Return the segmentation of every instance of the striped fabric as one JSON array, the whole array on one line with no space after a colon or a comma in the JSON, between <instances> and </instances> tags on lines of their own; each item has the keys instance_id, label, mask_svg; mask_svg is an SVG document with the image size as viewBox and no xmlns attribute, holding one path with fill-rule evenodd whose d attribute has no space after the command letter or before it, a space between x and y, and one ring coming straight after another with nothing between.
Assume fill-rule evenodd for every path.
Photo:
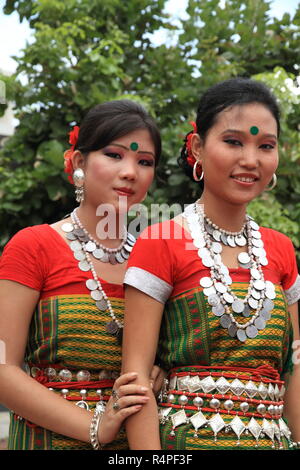
<instances>
[{"instance_id":1,"label":"striped fabric","mask_svg":"<svg viewBox=\"0 0 300 470\"><path fill-rule=\"evenodd\" d=\"M264 330L259 332L258 336L243 343L229 336L227 329L223 329L220 325L219 319L212 312L200 287L192 289L170 298L165 307L160 336L158 356L163 368L167 370L180 367L188 371L193 365L200 366L220 367L225 366L255 368L264 365L268 365L279 371L282 379L285 373L293 371L291 358L292 330L291 320L287 312L287 304L281 287L276 286L276 298L272 316ZM255 449L255 439L244 434L241 437L241 444L237 447L237 437L232 433L220 432L215 443L212 430L208 428L201 428L198 432L198 437L194 437L195 432L191 424L185 424L178 426L175 430L175 436L171 435L172 426L170 420L165 424L161 424L162 449L190 450L197 449L202 450L223 449ZM244 298L247 292L248 283L236 282L231 287L237 296ZM272 443L270 439L259 439L259 449L271 449ZM238 322L245 323L246 319L240 315L234 314ZM225 422L231 421L233 416L221 415ZM283 447L288 449L288 442L283 438ZM172 409L171 414L175 413L179 409ZM249 423L249 418L245 418L245 423Z\"/></svg>"},{"instance_id":2,"label":"striped fabric","mask_svg":"<svg viewBox=\"0 0 300 470\"><path fill-rule=\"evenodd\" d=\"M97 372L104 369L119 372L121 365L121 348L115 337L108 334L105 329L110 317L108 313L99 311L90 295L62 295L40 300L32 319L26 351L25 361L31 365L39 368L54 364L71 371L74 375L81 370L87 370L94 372L93 376L97 377ZM91 450L91 446L82 442L73 440L38 427L30 425L12 414L9 437L8 448L15 450L36 450L40 449L63 450ZM122 322L124 313L124 299L109 297L112 307L118 319ZM118 437L107 449L124 449L128 448L124 431ZM93 409L97 401L96 390L90 388L87 394L91 397L95 397L95 401L88 401L89 407ZM111 389L102 389L103 395L110 395ZM78 395L78 391L72 391L69 396Z\"/></svg>"}]
</instances>

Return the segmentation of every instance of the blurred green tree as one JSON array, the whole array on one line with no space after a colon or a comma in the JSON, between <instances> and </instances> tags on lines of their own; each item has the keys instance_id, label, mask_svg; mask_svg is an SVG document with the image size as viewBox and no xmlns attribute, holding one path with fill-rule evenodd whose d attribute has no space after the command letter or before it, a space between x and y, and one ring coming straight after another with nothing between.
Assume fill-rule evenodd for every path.
<instances>
[{"instance_id":1,"label":"blurred green tree","mask_svg":"<svg viewBox=\"0 0 300 470\"><path fill-rule=\"evenodd\" d=\"M164 9L167 0L133 0L126 2L118 0L6 0L5 13L9 14L16 10L22 19L28 19L34 35L34 42L26 46L21 56L17 58L18 66L16 73L10 77L0 77L6 84L8 98L14 102L16 115L20 122L13 137L9 138L0 153L0 248L11 235L24 226L58 220L74 206L73 192L63 172L63 151L68 148L67 133L72 125L80 122L83 116L90 107L100 102L125 96L142 102L156 119L161 129L164 146L162 162L147 202L188 203L197 197L197 185L187 179L177 166L177 158L183 137L190 129L188 122L194 119L199 96L209 85L232 76L252 76L269 84L278 96L284 111L284 120L281 144L283 150L279 173L279 183L272 195L267 194L252 204L251 211L260 219L260 214L265 214L264 223L287 233L297 245L299 237L300 188L299 161L299 95L291 87L298 72L300 7L292 18L287 13L280 20L269 16L270 2L263 0L189 0L186 19L174 23ZM165 40L158 46L153 40L154 34L163 31ZM6 106L0 105L2 114Z\"/></svg>"}]
</instances>

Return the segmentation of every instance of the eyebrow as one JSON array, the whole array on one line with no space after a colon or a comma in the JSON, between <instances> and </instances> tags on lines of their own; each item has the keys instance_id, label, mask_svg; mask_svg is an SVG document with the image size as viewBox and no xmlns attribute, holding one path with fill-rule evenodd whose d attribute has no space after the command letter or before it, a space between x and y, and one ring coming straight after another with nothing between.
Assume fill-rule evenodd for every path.
<instances>
[{"instance_id":1,"label":"eyebrow","mask_svg":"<svg viewBox=\"0 0 300 470\"><path fill-rule=\"evenodd\" d=\"M108 145L111 145L116 146L122 148L126 150L130 150L129 148L121 144L119 144L112 142L112 143ZM155 158L155 157L154 153L149 151L143 150L138 150L137 153L144 153L149 154Z\"/></svg>"},{"instance_id":2,"label":"eyebrow","mask_svg":"<svg viewBox=\"0 0 300 470\"><path fill-rule=\"evenodd\" d=\"M228 129L224 131L223 130L222 135L230 132L244 135L248 134L243 131L235 129ZM277 141L277 136L273 134L267 133L265 134L260 134L264 137L271 137L276 139Z\"/></svg>"}]
</instances>

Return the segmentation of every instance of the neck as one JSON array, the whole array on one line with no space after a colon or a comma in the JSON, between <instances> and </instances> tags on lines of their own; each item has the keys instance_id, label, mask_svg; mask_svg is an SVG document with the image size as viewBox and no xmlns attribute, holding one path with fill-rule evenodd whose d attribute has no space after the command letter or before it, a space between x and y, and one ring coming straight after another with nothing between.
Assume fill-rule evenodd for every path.
<instances>
[{"instance_id":1,"label":"neck","mask_svg":"<svg viewBox=\"0 0 300 470\"><path fill-rule=\"evenodd\" d=\"M246 205L236 205L232 204L227 201L216 198L212 195L208 196L204 192L201 197L197 202L199 204L204 204L204 209L205 215L215 224L221 228L228 231L235 232L240 231L245 221L246 211Z\"/></svg>"},{"instance_id":2,"label":"neck","mask_svg":"<svg viewBox=\"0 0 300 470\"><path fill-rule=\"evenodd\" d=\"M123 230L126 220L127 213L119 213L116 211L112 211L108 212L103 210L97 214L97 208L87 204L81 203L81 205L77 208L76 213L82 224L91 236L97 240L102 244L110 248L114 248L120 245L123 237Z\"/></svg>"}]
</instances>

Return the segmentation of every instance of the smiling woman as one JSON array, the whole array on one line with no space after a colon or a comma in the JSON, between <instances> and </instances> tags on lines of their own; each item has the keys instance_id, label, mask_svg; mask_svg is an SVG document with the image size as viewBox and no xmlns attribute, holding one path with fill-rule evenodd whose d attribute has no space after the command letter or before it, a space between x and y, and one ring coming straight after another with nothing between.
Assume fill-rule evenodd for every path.
<instances>
[{"instance_id":1,"label":"smiling woman","mask_svg":"<svg viewBox=\"0 0 300 470\"><path fill-rule=\"evenodd\" d=\"M122 224L128 206L141 201L153 179L161 148L159 132L153 120L139 104L125 100L102 103L90 110L80 127L76 126L70 135L71 148L65 154L65 170L76 187L76 197L79 205L70 216L50 226L46 224L27 228L16 234L6 246L0 262L0 382L0 401L12 410L9 437L9 449L98 449L106 443L108 449L123 449L128 447L124 431L119 432L123 421L130 415L139 411L148 400L145 394L147 388L133 384L134 371L120 376L124 302L123 281L127 260L136 240ZM103 217L98 215L98 208L112 206L110 223L117 228L113 236L99 237L96 227ZM158 376L159 370L155 366L151 373L151 381ZM20 368L25 358L27 374Z\"/></svg>"},{"instance_id":2,"label":"smiling woman","mask_svg":"<svg viewBox=\"0 0 300 470\"><path fill-rule=\"evenodd\" d=\"M124 371L135 370L140 377L134 382L147 387L149 371L156 356L165 370L170 372L158 413L150 391L150 399L140 413L128 419L127 429L130 446L134 449L182 449L192 450L221 449L247 450L254 449L287 449L300 446L300 409L299 404L300 366L292 363L293 337L299 339L297 301L300 297L300 282L292 242L285 236L269 228L260 227L246 212L248 203L274 183L278 160L279 110L275 99L263 84L248 79L236 78L218 84L208 90L200 99L194 131L186 136L179 163L202 190L200 199L186 208L184 212L171 221L161 223L155 233L166 233L165 224L169 224L172 234L179 225L182 229L182 238L175 237L151 239L151 228L140 237L131 255L125 279L127 285L124 339ZM288 419L289 428L282 416Z\"/></svg>"}]
</instances>

